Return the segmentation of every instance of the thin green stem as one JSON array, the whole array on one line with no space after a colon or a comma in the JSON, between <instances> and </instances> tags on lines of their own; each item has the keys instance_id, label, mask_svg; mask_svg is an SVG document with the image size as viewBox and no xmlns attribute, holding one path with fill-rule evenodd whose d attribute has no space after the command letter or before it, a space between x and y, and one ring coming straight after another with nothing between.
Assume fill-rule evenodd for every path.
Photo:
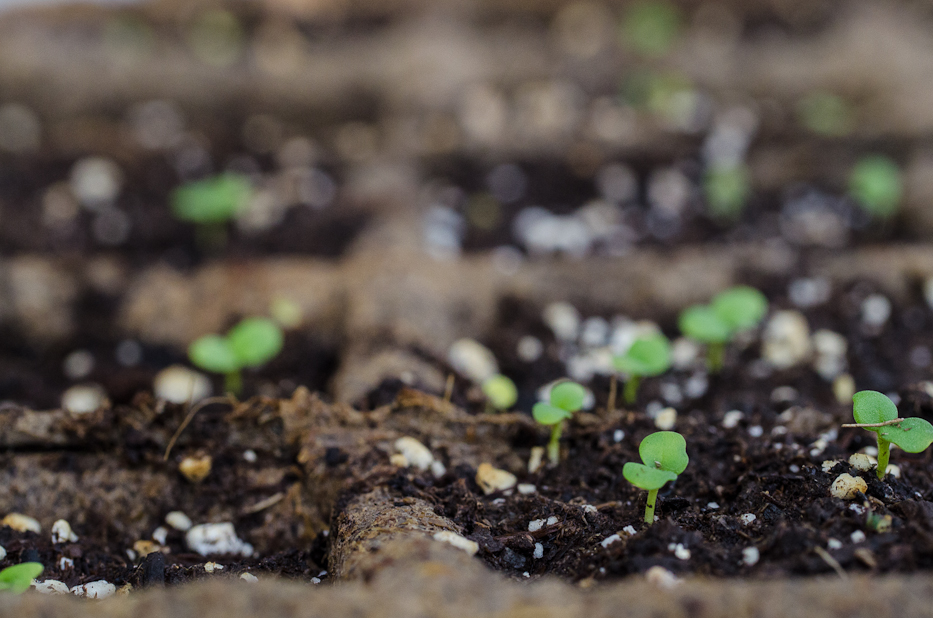
<instances>
[{"instance_id":1,"label":"thin green stem","mask_svg":"<svg viewBox=\"0 0 933 618\"><path fill-rule=\"evenodd\" d=\"M890 442L879 435L877 437L878 444L877 467L877 475L880 480L884 480L885 473L888 466L890 454Z\"/></svg>"},{"instance_id":2,"label":"thin green stem","mask_svg":"<svg viewBox=\"0 0 933 618\"><path fill-rule=\"evenodd\" d=\"M636 403L638 390L640 383L640 377L636 375L632 375L626 383L624 390L624 399L627 405L633 405Z\"/></svg>"},{"instance_id":3,"label":"thin green stem","mask_svg":"<svg viewBox=\"0 0 933 618\"><path fill-rule=\"evenodd\" d=\"M712 373L718 373L723 368L725 352L725 343L711 343L708 345L707 356L707 364L708 370Z\"/></svg>"},{"instance_id":4,"label":"thin green stem","mask_svg":"<svg viewBox=\"0 0 933 618\"><path fill-rule=\"evenodd\" d=\"M562 431L563 422L560 422L553 425L552 427L550 440L547 446L548 454L550 462L554 465L559 464L560 454L560 447L559 442Z\"/></svg>"},{"instance_id":5,"label":"thin green stem","mask_svg":"<svg viewBox=\"0 0 933 618\"><path fill-rule=\"evenodd\" d=\"M649 490L647 500L645 512L645 522L650 525L654 523L654 518L658 492L658 488L657 489Z\"/></svg>"},{"instance_id":6,"label":"thin green stem","mask_svg":"<svg viewBox=\"0 0 933 618\"><path fill-rule=\"evenodd\" d=\"M240 371L236 370L225 374L225 392L238 396L241 393L243 384L242 383L242 377Z\"/></svg>"}]
</instances>

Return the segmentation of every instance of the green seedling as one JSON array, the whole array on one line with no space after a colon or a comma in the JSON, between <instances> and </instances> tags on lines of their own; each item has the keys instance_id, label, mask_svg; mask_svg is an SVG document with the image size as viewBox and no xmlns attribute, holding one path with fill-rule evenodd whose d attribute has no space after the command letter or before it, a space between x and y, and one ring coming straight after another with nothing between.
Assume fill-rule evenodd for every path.
<instances>
[{"instance_id":1,"label":"green seedling","mask_svg":"<svg viewBox=\"0 0 933 618\"><path fill-rule=\"evenodd\" d=\"M810 130L815 133L831 137L840 137L850 134L855 127L855 113L850 103L845 99L835 94L824 91L818 91L810 94L800 100L797 106L797 113L799 121Z\"/></svg>"},{"instance_id":2,"label":"green seedling","mask_svg":"<svg viewBox=\"0 0 933 618\"><path fill-rule=\"evenodd\" d=\"M636 340L625 354L613 358L613 365L616 370L628 376L623 395L625 401L629 406L636 402L638 389L642 378L658 376L666 372L671 366L671 350L669 340L661 333L652 333Z\"/></svg>"},{"instance_id":3,"label":"green seedling","mask_svg":"<svg viewBox=\"0 0 933 618\"><path fill-rule=\"evenodd\" d=\"M581 385L571 381L564 381L554 386L550 391L549 402L537 402L533 408L533 417L540 424L551 427L551 435L547 448L550 461L556 465L559 461L559 443L564 420L571 418L574 413L582 408L586 393L585 389Z\"/></svg>"},{"instance_id":4,"label":"green seedling","mask_svg":"<svg viewBox=\"0 0 933 618\"><path fill-rule=\"evenodd\" d=\"M668 482L674 481L685 469L689 463L684 436L676 432L661 431L645 436L639 447L639 454L643 463L627 462L623 468L623 477L635 486L648 491L644 522L653 524L658 491Z\"/></svg>"},{"instance_id":5,"label":"green seedling","mask_svg":"<svg viewBox=\"0 0 933 618\"><path fill-rule=\"evenodd\" d=\"M177 219L197 224L197 239L199 244L210 247L222 246L226 241L226 223L236 217L248 204L252 196L252 187L245 177L232 173L225 173L206 179L187 183L175 189L171 198L172 213Z\"/></svg>"},{"instance_id":6,"label":"green seedling","mask_svg":"<svg viewBox=\"0 0 933 618\"><path fill-rule=\"evenodd\" d=\"M877 477L883 479L888 466L890 454L890 444L894 444L909 453L918 453L928 448L933 441L933 425L921 418L898 418L898 410L890 398L879 392L867 390L855 393L853 397L853 413L856 423L843 425L843 427L860 427L876 433L878 448L877 463Z\"/></svg>"},{"instance_id":7,"label":"green seedling","mask_svg":"<svg viewBox=\"0 0 933 618\"><path fill-rule=\"evenodd\" d=\"M695 305L688 308L681 313L678 324L682 332L688 337L707 345L707 363L710 371L718 372L722 367L726 345L739 333L755 328L767 314L768 302L762 293L755 289L747 286L736 286L722 292L714 297L709 305Z\"/></svg>"},{"instance_id":8,"label":"green seedling","mask_svg":"<svg viewBox=\"0 0 933 618\"><path fill-rule=\"evenodd\" d=\"M741 164L728 165L714 165L707 170L703 180L703 186L708 212L714 218L721 221L735 221L740 218L751 191L751 183L747 167Z\"/></svg>"},{"instance_id":9,"label":"green seedling","mask_svg":"<svg viewBox=\"0 0 933 618\"><path fill-rule=\"evenodd\" d=\"M43 572L44 568L42 564L37 562L25 562L19 564L7 567L0 571L0 591L6 590L15 594L19 594L28 590L33 580Z\"/></svg>"},{"instance_id":10,"label":"green seedling","mask_svg":"<svg viewBox=\"0 0 933 618\"><path fill-rule=\"evenodd\" d=\"M284 338L281 328L273 321L265 318L253 317L244 319L236 325L224 336L213 334L204 336L194 341L188 348L188 355L193 364L204 370L225 375L225 390L236 395L242 391L242 369L261 366L279 354L283 346Z\"/></svg>"},{"instance_id":11,"label":"green seedling","mask_svg":"<svg viewBox=\"0 0 933 618\"><path fill-rule=\"evenodd\" d=\"M628 9L622 23L621 38L623 43L641 55L649 57L662 57L668 53L678 38L681 28L681 15L676 6L663 1L647 1L634 4Z\"/></svg>"},{"instance_id":12,"label":"green seedling","mask_svg":"<svg viewBox=\"0 0 933 618\"><path fill-rule=\"evenodd\" d=\"M483 392L487 398L487 411L495 410L504 411L515 405L518 397L518 391L513 381L509 378L501 374L497 374L485 380L481 387Z\"/></svg>"},{"instance_id":13,"label":"green seedling","mask_svg":"<svg viewBox=\"0 0 933 618\"><path fill-rule=\"evenodd\" d=\"M863 158L855 165L850 174L849 181L849 194L857 202L860 207L873 216L882 219L888 218L895 214L900 204L904 192L901 171L897 163L888 157L881 155L871 155Z\"/></svg>"}]
</instances>

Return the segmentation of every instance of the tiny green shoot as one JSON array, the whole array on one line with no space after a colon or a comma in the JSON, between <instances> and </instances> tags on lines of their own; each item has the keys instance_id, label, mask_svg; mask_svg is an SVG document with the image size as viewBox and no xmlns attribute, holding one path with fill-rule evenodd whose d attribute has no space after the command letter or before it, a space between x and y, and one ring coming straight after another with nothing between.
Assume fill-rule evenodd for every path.
<instances>
[{"instance_id":1,"label":"tiny green shoot","mask_svg":"<svg viewBox=\"0 0 933 618\"><path fill-rule=\"evenodd\" d=\"M642 378L658 376L666 372L671 366L671 350L669 340L661 333L657 332L639 338L631 345L626 353L613 358L613 365L616 371L623 373L628 376L623 395L625 401L629 406L636 402L638 389Z\"/></svg>"},{"instance_id":2,"label":"tiny green shoot","mask_svg":"<svg viewBox=\"0 0 933 618\"><path fill-rule=\"evenodd\" d=\"M243 320L236 325L224 336L213 334L203 336L191 343L188 349L188 355L193 364L204 370L225 375L225 389L232 394L239 394L242 389L241 369L264 365L282 350L284 337L281 328L274 322L266 318L252 317Z\"/></svg>"},{"instance_id":3,"label":"tiny green shoot","mask_svg":"<svg viewBox=\"0 0 933 618\"><path fill-rule=\"evenodd\" d=\"M559 461L559 442L562 431L563 421L572 417L574 413L582 408L586 394L584 387L572 381L563 381L552 387L550 393L549 402L537 402L533 408L533 417L540 424L551 427L551 436L547 447L549 459L555 466Z\"/></svg>"},{"instance_id":4,"label":"tiny green shoot","mask_svg":"<svg viewBox=\"0 0 933 618\"><path fill-rule=\"evenodd\" d=\"M677 7L667 2L661 1L643 1L632 5L625 14L622 25L621 34L622 42L636 52L647 57L662 57L668 53L678 38L681 28L681 16Z\"/></svg>"},{"instance_id":5,"label":"tiny green shoot","mask_svg":"<svg viewBox=\"0 0 933 618\"><path fill-rule=\"evenodd\" d=\"M222 246L226 241L225 223L236 217L247 205L252 195L252 187L245 177L232 173L225 173L209 178L187 183L175 189L171 197L171 209L174 216L178 219L196 224L198 243L208 246Z\"/></svg>"},{"instance_id":6,"label":"tiny green shoot","mask_svg":"<svg viewBox=\"0 0 933 618\"><path fill-rule=\"evenodd\" d=\"M746 166L741 164L720 165L711 166L706 172L703 181L703 186L708 212L716 220L734 222L740 218L751 191L751 184L749 172Z\"/></svg>"},{"instance_id":7,"label":"tiny green shoot","mask_svg":"<svg viewBox=\"0 0 933 618\"><path fill-rule=\"evenodd\" d=\"M900 204L904 191L902 178L900 169L897 163L888 157L881 155L870 155L859 160L850 173L849 182L849 194L858 204L864 210L876 218L885 219L895 214Z\"/></svg>"},{"instance_id":8,"label":"tiny green shoot","mask_svg":"<svg viewBox=\"0 0 933 618\"><path fill-rule=\"evenodd\" d=\"M933 441L933 425L921 418L898 418L898 409L891 399L879 392L867 390L855 393L853 397L853 413L856 423L843 425L845 427L860 427L876 433L878 447L877 466L877 477L883 479L888 466L890 454L890 444L895 444L908 453L918 453L928 448Z\"/></svg>"},{"instance_id":9,"label":"tiny green shoot","mask_svg":"<svg viewBox=\"0 0 933 618\"><path fill-rule=\"evenodd\" d=\"M653 524L658 491L668 482L674 481L685 469L690 461L686 451L686 441L680 433L668 431L661 431L650 434L643 439L639 447L639 454L643 463L627 462L623 468L623 477L635 486L648 491L644 522Z\"/></svg>"},{"instance_id":10,"label":"tiny green shoot","mask_svg":"<svg viewBox=\"0 0 933 618\"><path fill-rule=\"evenodd\" d=\"M44 568L42 564L37 562L25 562L19 564L7 567L0 571L0 591L7 590L15 594L19 594L28 590L33 580L43 572Z\"/></svg>"},{"instance_id":11,"label":"tiny green shoot","mask_svg":"<svg viewBox=\"0 0 933 618\"><path fill-rule=\"evenodd\" d=\"M695 305L687 308L680 314L678 323L681 330L686 336L707 345L707 363L710 371L717 372L721 369L724 357L725 345L731 341L736 334L755 328L767 313L768 303L763 294L756 289L746 286L735 286L724 291L714 297L709 305Z\"/></svg>"},{"instance_id":12,"label":"tiny green shoot","mask_svg":"<svg viewBox=\"0 0 933 618\"><path fill-rule=\"evenodd\" d=\"M515 405L518 397L518 391L513 381L505 375L497 374L485 380L482 384L481 388L487 399L488 404L487 411L495 410L504 411Z\"/></svg>"}]
</instances>

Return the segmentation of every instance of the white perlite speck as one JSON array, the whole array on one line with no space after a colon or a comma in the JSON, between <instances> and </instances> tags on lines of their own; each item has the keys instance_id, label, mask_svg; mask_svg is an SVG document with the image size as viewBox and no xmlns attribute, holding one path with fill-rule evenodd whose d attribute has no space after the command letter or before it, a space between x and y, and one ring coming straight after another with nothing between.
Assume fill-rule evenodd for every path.
<instances>
[{"instance_id":1,"label":"white perlite speck","mask_svg":"<svg viewBox=\"0 0 933 618\"><path fill-rule=\"evenodd\" d=\"M535 548L533 554L533 559L539 559L543 558L543 554L544 550L542 543L535 543Z\"/></svg>"},{"instance_id":2,"label":"white perlite speck","mask_svg":"<svg viewBox=\"0 0 933 618\"><path fill-rule=\"evenodd\" d=\"M478 384L499 372L498 364L493 353L487 348L473 339L464 338L453 343L448 352L448 361L454 369L474 382Z\"/></svg>"},{"instance_id":3,"label":"white perlite speck","mask_svg":"<svg viewBox=\"0 0 933 618\"><path fill-rule=\"evenodd\" d=\"M153 540L154 540L161 545L165 545L167 540L168 533L168 529L163 526L158 526L153 532L151 536Z\"/></svg>"},{"instance_id":4,"label":"white perlite speck","mask_svg":"<svg viewBox=\"0 0 933 618\"><path fill-rule=\"evenodd\" d=\"M33 581L31 585L39 594L68 594L70 591L68 585L58 580L48 579L43 581Z\"/></svg>"},{"instance_id":5,"label":"white perlite speck","mask_svg":"<svg viewBox=\"0 0 933 618\"><path fill-rule=\"evenodd\" d=\"M432 453L426 446L416 439L408 436L399 438L395 441L394 446L406 459L409 465L414 467L422 471L429 469L434 460Z\"/></svg>"},{"instance_id":6,"label":"white perlite speck","mask_svg":"<svg viewBox=\"0 0 933 618\"><path fill-rule=\"evenodd\" d=\"M830 489L830 493L833 497L848 500L855 499L858 495L866 493L868 489L867 484L861 477L854 477L846 473L842 473L834 481Z\"/></svg>"},{"instance_id":7,"label":"white perlite speck","mask_svg":"<svg viewBox=\"0 0 933 618\"><path fill-rule=\"evenodd\" d=\"M435 541L444 542L451 545L456 548L464 551L471 556L475 555L479 549L479 545L474 541L467 539L461 535L451 531L439 531L432 536Z\"/></svg>"},{"instance_id":8,"label":"white perlite speck","mask_svg":"<svg viewBox=\"0 0 933 618\"><path fill-rule=\"evenodd\" d=\"M758 548L754 547L748 547L743 550L742 555L742 562L748 566L752 566L758 563L760 559L760 552Z\"/></svg>"},{"instance_id":9,"label":"white perlite speck","mask_svg":"<svg viewBox=\"0 0 933 618\"><path fill-rule=\"evenodd\" d=\"M103 406L106 401L106 395L102 388L95 384L85 384L72 386L63 393L61 400L61 407L73 414L84 414L94 412Z\"/></svg>"},{"instance_id":10,"label":"white perlite speck","mask_svg":"<svg viewBox=\"0 0 933 618\"><path fill-rule=\"evenodd\" d=\"M537 489L535 485L531 484L523 483L525 484L518 484L517 489L519 494L526 495L536 493Z\"/></svg>"},{"instance_id":11,"label":"white perlite speck","mask_svg":"<svg viewBox=\"0 0 933 618\"><path fill-rule=\"evenodd\" d=\"M613 534L606 538L602 541L600 543L603 548L606 548L613 543L621 540L620 534Z\"/></svg>"},{"instance_id":12,"label":"white perlite speck","mask_svg":"<svg viewBox=\"0 0 933 618\"><path fill-rule=\"evenodd\" d=\"M861 306L861 314L862 322L867 325L873 327L879 327L884 325L888 320L892 311L891 301L886 297L880 294L872 294L865 299Z\"/></svg>"},{"instance_id":13,"label":"white perlite speck","mask_svg":"<svg viewBox=\"0 0 933 618\"><path fill-rule=\"evenodd\" d=\"M237 537L232 522L221 523L203 524L192 527L186 534L186 541L189 548L202 555L223 554L238 554L249 557L253 552L253 547Z\"/></svg>"},{"instance_id":14,"label":"white perlite speck","mask_svg":"<svg viewBox=\"0 0 933 618\"><path fill-rule=\"evenodd\" d=\"M743 525L747 526L757 520L757 516L752 513L745 513L740 516L740 520Z\"/></svg>"},{"instance_id":15,"label":"white perlite speck","mask_svg":"<svg viewBox=\"0 0 933 618\"><path fill-rule=\"evenodd\" d=\"M167 514L165 518L165 522L174 529L181 531L188 531L193 525L192 520L184 513L180 511L172 511Z\"/></svg>"},{"instance_id":16,"label":"white perlite speck","mask_svg":"<svg viewBox=\"0 0 933 618\"><path fill-rule=\"evenodd\" d=\"M507 471L493 467L491 464L483 463L478 467L475 480L487 495L495 492L513 488L517 483L517 477L513 474Z\"/></svg>"},{"instance_id":17,"label":"white perlite speck","mask_svg":"<svg viewBox=\"0 0 933 618\"><path fill-rule=\"evenodd\" d=\"M830 538L827 542L827 548L831 550L835 550L843 548L843 543L835 538Z\"/></svg>"},{"instance_id":18,"label":"white perlite speck","mask_svg":"<svg viewBox=\"0 0 933 618\"><path fill-rule=\"evenodd\" d=\"M676 424L677 418L677 411L672 407L667 407L658 412L658 413L654 420L655 426L659 429L666 431L673 429Z\"/></svg>"},{"instance_id":19,"label":"white perlite speck","mask_svg":"<svg viewBox=\"0 0 933 618\"><path fill-rule=\"evenodd\" d=\"M220 564L213 562L208 562L204 564L204 568L205 572L209 573L213 573L216 571L223 570L224 566Z\"/></svg>"},{"instance_id":20,"label":"white perlite speck","mask_svg":"<svg viewBox=\"0 0 933 618\"><path fill-rule=\"evenodd\" d=\"M250 573L242 573L239 577L240 579L250 583L258 582L258 578L254 575Z\"/></svg>"},{"instance_id":21,"label":"white perlite speck","mask_svg":"<svg viewBox=\"0 0 933 618\"><path fill-rule=\"evenodd\" d=\"M878 463L872 459L875 459L863 453L856 453L851 455L848 461L852 468L859 471L871 471Z\"/></svg>"},{"instance_id":22,"label":"white perlite speck","mask_svg":"<svg viewBox=\"0 0 933 618\"><path fill-rule=\"evenodd\" d=\"M35 518L19 513L10 513L0 520L0 525L8 526L19 532L33 532L37 534L41 533L41 525Z\"/></svg>"},{"instance_id":23,"label":"white perlite speck","mask_svg":"<svg viewBox=\"0 0 933 618\"><path fill-rule=\"evenodd\" d=\"M735 428L738 424L744 417L744 412L737 410L732 410L727 412L726 412L723 418L722 425L723 427L728 429Z\"/></svg>"},{"instance_id":24,"label":"white perlite speck","mask_svg":"<svg viewBox=\"0 0 933 618\"><path fill-rule=\"evenodd\" d=\"M51 529L51 539L53 543L78 542L78 536L73 531L69 523L66 520L60 519L55 521Z\"/></svg>"},{"instance_id":25,"label":"white perlite speck","mask_svg":"<svg viewBox=\"0 0 933 618\"><path fill-rule=\"evenodd\" d=\"M616 444L617 443L621 442L624 438L625 437L625 433L622 429L618 429L613 432L613 440Z\"/></svg>"},{"instance_id":26,"label":"white perlite speck","mask_svg":"<svg viewBox=\"0 0 933 618\"><path fill-rule=\"evenodd\" d=\"M172 365L158 372L153 381L153 391L157 398L173 403L182 404L189 402L197 402L211 395L212 388L210 379L201 373L180 365Z\"/></svg>"},{"instance_id":27,"label":"white perlite speck","mask_svg":"<svg viewBox=\"0 0 933 618\"><path fill-rule=\"evenodd\" d=\"M660 566L653 566L646 571L645 576L647 581L653 585L663 590L668 590L672 589L682 581L668 570Z\"/></svg>"},{"instance_id":28,"label":"white perlite speck","mask_svg":"<svg viewBox=\"0 0 933 618\"><path fill-rule=\"evenodd\" d=\"M97 580L97 581L75 586L71 588L70 592L76 596L83 597L90 599L102 599L107 598L115 594L117 586L105 580Z\"/></svg>"},{"instance_id":29,"label":"white perlite speck","mask_svg":"<svg viewBox=\"0 0 933 618\"><path fill-rule=\"evenodd\" d=\"M548 305L543 311L542 316L544 322L552 331L558 340L567 341L572 341L576 339L579 331L580 323L580 315L577 309L569 303L565 302L556 302Z\"/></svg>"},{"instance_id":30,"label":"white perlite speck","mask_svg":"<svg viewBox=\"0 0 933 618\"><path fill-rule=\"evenodd\" d=\"M864 532L860 530L857 530L852 533L850 537L852 542L857 544L865 541L867 537Z\"/></svg>"},{"instance_id":31,"label":"white perlite speck","mask_svg":"<svg viewBox=\"0 0 933 618\"><path fill-rule=\"evenodd\" d=\"M2 546L0 546L0 561L4 560L6 558L7 554L7 550Z\"/></svg>"},{"instance_id":32,"label":"white perlite speck","mask_svg":"<svg viewBox=\"0 0 933 618\"><path fill-rule=\"evenodd\" d=\"M683 560L689 560L691 556L690 550L684 547L682 543L678 543L674 544L673 543L668 545L668 550L673 552L676 558Z\"/></svg>"}]
</instances>

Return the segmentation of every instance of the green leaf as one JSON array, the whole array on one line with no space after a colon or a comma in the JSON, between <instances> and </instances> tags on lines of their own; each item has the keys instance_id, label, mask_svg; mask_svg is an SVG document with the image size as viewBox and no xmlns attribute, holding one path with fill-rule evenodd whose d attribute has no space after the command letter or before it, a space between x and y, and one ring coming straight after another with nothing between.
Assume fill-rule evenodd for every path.
<instances>
[{"instance_id":1,"label":"green leaf","mask_svg":"<svg viewBox=\"0 0 933 618\"><path fill-rule=\"evenodd\" d=\"M661 431L650 434L643 439L639 447L639 455L646 466L672 472L676 475L681 474L690 462L686 451L686 443L684 437L677 432Z\"/></svg>"},{"instance_id":2,"label":"green leaf","mask_svg":"<svg viewBox=\"0 0 933 618\"><path fill-rule=\"evenodd\" d=\"M703 187L708 211L713 218L728 221L734 221L739 219L751 192L751 184L750 175L747 167L741 164L730 164L728 165L716 165L709 168L704 176Z\"/></svg>"},{"instance_id":3,"label":"green leaf","mask_svg":"<svg viewBox=\"0 0 933 618\"><path fill-rule=\"evenodd\" d=\"M192 363L204 370L224 374L236 371L240 368L240 364L227 338L214 334L201 337L190 344L188 348L188 355Z\"/></svg>"},{"instance_id":4,"label":"green leaf","mask_svg":"<svg viewBox=\"0 0 933 618\"><path fill-rule=\"evenodd\" d=\"M570 413L576 412L582 408L586 393L585 388L576 382L568 381L564 381L557 384L551 388L549 400L551 405L564 410Z\"/></svg>"},{"instance_id":5,"label":"green leaf","mask_svg":"<svg viewBox=\"0 0 933 618\"><path fill-rule=\"evenodd\" d=\"M723 320L710 306L702 305L694 305L684 310L679 317L678 324L681 331L688 337L704 343L725 343L730 340L732 333L728 323Z\"/></svg>"},{"instance_id":6,"label":"green leaf","mask_svg":"<svg viewBox=\"0 0 933 618\"><path fill-rule=\"evenodd\" d=\"M572 413L544 402L538 402L533 407L533 416L536 422L548 426L557 424L566 419L569 419L572 415Z\"/></svg>"},{"instance_id":7,"label":"green leaf","mask_svg":"<svg viewBox=\"0 0 933 618\"><path fill-rule=\"evenodd\" d=\"M188 183L176 189L172 195L171 206L174 217L196 223L220 223L232 219L246 206L251 198L252 190L247 179L237 174L227 173L203 180Z\"/></svg>"},{"instance_id":8,"label":"green leaf","mask_svg":"<svg viewBox=\"0 0 933 618\"><path fill-rule=\"evenodd\" d=\"M885 395L876 391L867 390L858 392L853 395L853 416L858 424L872 424L886 422L898 418L898 410L894 403ZM865 428L874 431L886 428Z\"/></svg>"},{"instance_id":9,"label":"green leaf","mask_svg":"<svg viewBox=\"0 0 933 618\"><path fill-rule=\"evenodd\" d=\"M681 26L681 17L678 8L667 2L655 1L645 1L632 5L625 15L622 27L621 37L624 43L645 56L659 57L667 54L678 37Z\"/></svg>"},{"instance_id":10,"label":"green leaf","mask_svg":"<svg viewBox=\"0 0 933 618\"><path fill-rule=\"evenodd\" d=\"M747 330L754 327L760 322L767 312L768 302L766 298L760 291L748 286L736 286L722 292L714 297L711 303L712 308L718 317L728 324L733 332Z\"/></svg>"},{"instance_id":11,"label":"green leaf","mask_svg":"<svg viewBox=\"0 0 933 618\"><path fill-rule=\"evenodd\" d=\"M899 166L890 158L880 155L873 155L862 158L854 167L849 177L849 192L852 197L865 211L877 217L884 218L891 216L898 210L903 194L903 183Z\"/></svg>"},{"instance_id":12,"label":"green leaf","mask_svg":"<svg viewBox=\"0 0 933 618\"><path fill-rule=\"evenodd\" d=\"M21 593L29 589L31 582L43 572L44 568L42 564L37 562L26 562L4 568L0 573L0 590L9 590L16 594Z\"/></svg>"},{"instance_id":13,"label":"green leaf","mask_svg":"<svg viewBox=\"0 0 933 618\"><path fill-rule=\"evenodd\" d=\"M655 333L637 339L625 354L614 358L613 363L616 370L634 376L655 376L665 373L670 367L671 362L670 358L671 354L670 344L666 336L660 333Z\"/></svg>"},{"instance_id":14,"label":"green leaf","mask_svg":"<svg viewBox=\"0 0 933 618\"><path fill-rule=\"evenodd\" d=\"M856 120L855 113L850 103L843 98L830 92L818 91L809 94L800 101L797 106L797 114L801 123L814 132L824 135L836 137L848 135L854 129Z\"/></svg>"},{"instance_id":15,"label":"green leaf","mask_svg":"<svg viewBox=\"0 0 933 618\"><path fill-rule=\"evenodd\" d=\"M624 478L634 485L646 490L653 490L661 488L665 483L675 480L678 475L670 471L655 468L633 462L628 462L623 467L623 474Z\"/></svg>"},{"instance_id":16,"label":"green leaf","mask_svg":"<svg viewBox=\"0 0 933 618\"><path fill-rule=\"evenodd\" d=\"M895 444L903 450L910 453L918 453L928 448L933 441L933 425L921 418L911 417L898 424L878 428L878 432L881 437Z\"/></svg>"},{"instance_id":17,"label":"green leaf","mask_svg":"<svg viewBox=\"0 0 933 618\"><path fill-rule=\"evenodd\" d=\"M504 375L499 374L491 377L485 380L482 385L482 389L492 406L500 410L505 410L511 407L516 403L518 395L517 389L513 381Z\"/></svg>"},{"instance_id":18,"label":"green leaf","mask_svg":"<svg viewBox=\"0 0 933 618\"><path fill-rule=\"evenodd\" d=\"M266 318L255 317L242 320L228 332L227 339L241 367L254 367L264 364L276 356L282 350L284 339L281 328L273 321Z\"/></svg>"}]
</instances>

